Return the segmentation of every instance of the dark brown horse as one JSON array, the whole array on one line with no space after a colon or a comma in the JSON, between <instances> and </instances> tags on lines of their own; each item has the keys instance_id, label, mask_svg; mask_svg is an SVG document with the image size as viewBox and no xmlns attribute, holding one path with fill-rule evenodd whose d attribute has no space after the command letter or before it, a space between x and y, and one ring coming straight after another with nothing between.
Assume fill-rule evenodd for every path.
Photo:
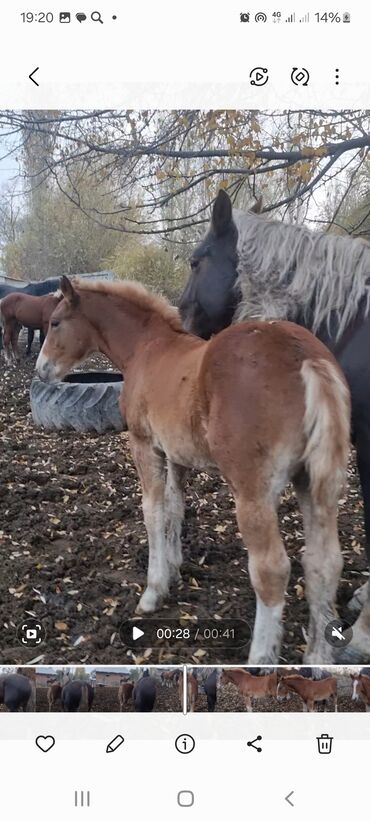
<instances>
[{"instance_id":1,"label":"dark brown horse","mask_svg":"<svg viewBox=\"0 0 370 822\"><path fill-rule=\"evenodd\" d=\"M0 322L3 332L3 341L5 358L9 364L13 360L19 361L18 339L20 331L23 326L33 330L40 329L46 336L50 317L61 297L54 294L49 294L42 296L32 296L28 294L13 292L3 298L0 303Z\"/></svg>"},{"instance_id":2,"label":"dark brown horse","mask_svg":"<svg viewBox=\"0 0 370 822\"><path fill-rule=\"evenodd\" d=\"M181 534L185 469L217 470L225 477L235 498L238 525L249 551L249 573L258 604L250 655L251 664L276 663L280 648L285 593L291 567L280 536L276 510L280 494L290 479L296 483L306 527L306 593L310 608L309 637L306 659L319 664L329 657L323 629L334 615L334 604L342 563L337 531L337 502L346 469L349 438L349 398L346 383L331 353L308 331L288 322L248 322L235 325L207 342L184 332L176 310L163 300L134 283L71 283L65 276L62 280L63 299L51 316L47 337L37 362L37 372L44 381L55 382L95 350L106 354L125 375L125 390L120 402L129 429L131 450L142 484L144 517L149 539L148 585L137 607L141 613L154 612L168 593L170 581L178 579L182 561Z\"/></svg>"},{"instance_id":3,"label":"dark brown horse","mask_svg":"<svg viewBox=\"0 0 370 822\"><path fill-rule=\"evenodd\" d=\"M261 213L261 200L249 211L234 209L227 192L220 190L213 205L211 223L204 237L194 250L191 259L191 272L180 301L180 312L185 329L206 339L225 328L233 321L253 317L291 320L311 330L333 353L342 368L350 388L352 403L352 439L357 455L357 462L364 502L365 548L370 565L370 248L368 242L331 232L314 232L305 226L271 219ZM370 660L370 587L367 583L356 590L349 605L352 610L361 612L353 627L353 639L346 647L337 651L337 661L361 662Z\"/></svg>"},{"instance_id":4,"label":"dark brown horse","mask_svg":"<svg viewBox=\"0 0 370 822\"><path fill-rule=\"evenodd\" d=\"M91 711L94 699L94 688L89 682L81 680L71 680L62 687L61 697L62 707L63 711L71 712L84 711L90 712Z\"/></svg>"},{"instance_id":5,"label":"dark brown horse","mask_svg":"<svg viewBox=\"0 0 370 822\"><path fill-rule=\"evenodd\" d=\"M157 693L156 679L148 673L150 671L145 671L134 687L133 694L134 707L136 712L150 712L154 709Z\"/></svg>"},{"instance_id":6,"label":"dark brown horse","mask_svg":"<svg viewBox=\"0 0 370 822\"><path fill-rule=\"evenodd\" d=\"M8 711L12 712L16 712L20 710L24 712L28 709L32 694L32 683L31 679L21 674L6 674L0 676L0 705L4 704Z\"/></svg>"}]
</instances>

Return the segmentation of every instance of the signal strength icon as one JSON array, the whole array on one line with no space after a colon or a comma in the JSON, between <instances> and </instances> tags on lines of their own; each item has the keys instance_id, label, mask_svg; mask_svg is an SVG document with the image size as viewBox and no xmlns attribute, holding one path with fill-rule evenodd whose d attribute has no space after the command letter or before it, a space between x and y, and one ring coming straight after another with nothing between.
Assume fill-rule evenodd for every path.
<instances>
[{"instance_id":1,"label":"signal strength icon","mask_svg":"<svg viewBox=\"0 0 370 822\"><path fill-rule=\"evenodd\" d=\"M288 23L294 23L295 21L296 16L295 13L293 13L287 18L286 18L285 22Z\"/></svg>"},{"instance_id":2,"label":"signal strength icon","mask_svg":"<svg viewBox=\"0 0 370 822\"><path fill-rule=\"evenodd\" d=\"M307 13L298 21L301 23L308 23L309 21L309 17L310 17L309 13Z\"/></svg>"}]
</instances>

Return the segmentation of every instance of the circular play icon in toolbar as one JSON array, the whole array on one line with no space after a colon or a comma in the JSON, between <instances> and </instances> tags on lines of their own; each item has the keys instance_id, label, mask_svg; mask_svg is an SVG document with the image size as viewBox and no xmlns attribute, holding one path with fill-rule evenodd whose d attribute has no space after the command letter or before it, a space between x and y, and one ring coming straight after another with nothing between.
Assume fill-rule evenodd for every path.
<instances>
[{"instance_id":1,"label":"circular play icon in toolbar","mask_svg":"<svg viewBox=\"0 0 370 822\"><path fill-rule=\"evenodd\" d=\"M249 77L251 85L258 86L263 86L267 83L269 78L268 73L268 69L264 67L256 67L251 70Z\"/></svg>"}]
</instances>

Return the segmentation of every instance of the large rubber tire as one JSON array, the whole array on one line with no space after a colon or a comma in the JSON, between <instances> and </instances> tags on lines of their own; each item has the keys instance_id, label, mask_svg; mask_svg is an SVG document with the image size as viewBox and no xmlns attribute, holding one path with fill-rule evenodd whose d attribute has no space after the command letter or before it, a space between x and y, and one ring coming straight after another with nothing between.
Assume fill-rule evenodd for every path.
<instances>
[{"instance_id":1,"label":"large rubber tire","mask_svg":"<svg viewBox=\"0 0 370 822\"><path fill-rule=\"evenodd\" d=\"M41 426L49 430L72 429L81 432L95 431L101 433L111 430L119 431L126 430L126 424L121 415L118 403L123 384L122 375L115 372L77 372L67 376L63 381L51 384L42 382L37 378L33 379L30 389L30 396L32 416L36 425Z\"/></svg>"}]
</instances>

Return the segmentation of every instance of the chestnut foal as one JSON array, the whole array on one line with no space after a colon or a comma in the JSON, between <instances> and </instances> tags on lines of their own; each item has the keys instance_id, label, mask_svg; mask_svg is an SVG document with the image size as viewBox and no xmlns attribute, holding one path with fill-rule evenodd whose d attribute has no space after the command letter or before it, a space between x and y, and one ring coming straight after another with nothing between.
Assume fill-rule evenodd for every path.
<instances>
[{"instance_id":1,"label":"chestnut foal","mask_svg":"<svg viewBox=\"0 0 370 822\"><path fill-rule=\"evenodd\" d=\"M276 671L259 676L255 676L248 672L241 669L223 669L220 677L219 684L221 685L233 684L244 698L248 713L253 711L253 704L252 699L275 697L277 690L277 675Z\"/></svg>"},{"instance_id":2,"label":"chestnut foal","mask_svg":"<svg viewBox=\"0 0 370 822\"><path fill-rule=\"evenodd\" d=\"M69 370L94 352L103 352L124 373L125 383L119 404L128 424L131 450L141 480L144 516L149 542L148 585L139 602L139 613L150 613L159 607L172 579L178 579L182 560L181 529L184 509L183 491L186 468L218 469L228 483L235 499L238 525L249 551L249 571L257 602L255 622L249 660L252 664L275 663L278 659L282 633L284 599L291 566L280 536L276 511L280 493L291 479L295 483L305 523L306 541L304 564L310 614L306 660L312 663L330 662L330 649L324 637L324 628L334 615L334 604L342 563L336 524L337 502L346 468L349 440L350 414L348 389L338 365L325 346L308 331L286 321L266 322L250 321L231 326L207 342L183 331L177 310L136 283L72 283L64 276L60 286L64 297L51 316L47 336L36 366L40 378L50 382L60 380Z\"/></svg>"},{"instance_id":3,"label":"chestnut foal","mask_svg":"<svg viewBox=\"0 0 370 822\"><path fill-rule=\"evenodd\" d=\"M334 710L337 711L337 679L333 676L329 676L319 680L314 680L298 675L287 675L280 678L277 690L277 695L279 699L294 694L298 696L302 702L302 710L310 712L315 710L315 704L319 702L324 702L325 710L327 701L332 698L334 705Z\"/></svg>"}]
</instances>

